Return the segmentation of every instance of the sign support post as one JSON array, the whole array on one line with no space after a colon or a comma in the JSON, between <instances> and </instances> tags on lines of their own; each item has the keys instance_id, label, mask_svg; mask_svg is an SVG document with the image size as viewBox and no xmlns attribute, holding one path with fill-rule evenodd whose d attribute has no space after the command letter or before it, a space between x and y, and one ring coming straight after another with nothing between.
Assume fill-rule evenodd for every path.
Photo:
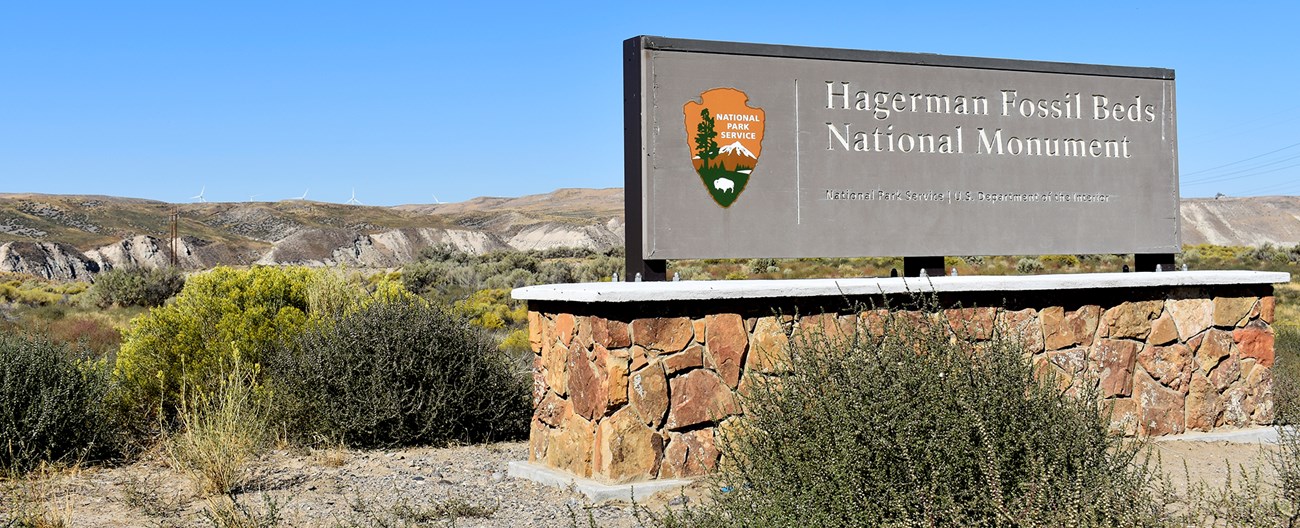
<instances>
[{"instance_id":1,"label":"sign support post","mask_svg":"<svg viewBox=\"0 0 1300 528\"><path fill-rule=\"evenodd\" d=\"M644 148L645 125L643 121L644 104L642 90L643 49L642 39L635 38L624 41L624 129L625 177L624 188L625 210L625 281L635 281L638 273L643 281L666 281L666 260L645 259L643 253L644 215L645 211L643 181L643 174L646 155Z\"/></svg>"}]
</instances>

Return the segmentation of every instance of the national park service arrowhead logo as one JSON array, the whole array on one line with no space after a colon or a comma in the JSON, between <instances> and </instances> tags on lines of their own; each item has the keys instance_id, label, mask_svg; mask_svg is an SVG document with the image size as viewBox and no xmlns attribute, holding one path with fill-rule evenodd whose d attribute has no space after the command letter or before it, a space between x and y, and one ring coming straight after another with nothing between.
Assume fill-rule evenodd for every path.
<instances>
[{"instance_id":1,"label":"national park service arrowhead logo","mask_svg":"<svg viewBox=\"0 0 1300 528\"><path fill-rule=\"evenodd\" d=\"M759 159L764 132L765 112L761 109L748 106L748 94L733 88L716 88L701 93L700 102L690 101L684 105L686 136L694 167L705 187L716 203L725 208L734 203L746 186Z\"/></svg>"}]
</instances>

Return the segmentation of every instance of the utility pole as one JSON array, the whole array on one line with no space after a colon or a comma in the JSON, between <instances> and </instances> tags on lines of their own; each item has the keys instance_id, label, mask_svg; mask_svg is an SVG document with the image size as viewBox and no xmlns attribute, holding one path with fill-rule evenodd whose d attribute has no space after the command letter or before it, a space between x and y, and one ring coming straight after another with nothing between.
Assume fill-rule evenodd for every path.
<instances>
[{"instance_id":1,"label":"utility pole","mask_svg":"<svg viewBox=\"0 0 1300 528\"><path fill-rule=\"evenodd\" d=\"M170 263L173 268L178 267L178 223L179 215L178 206L174 206L171 216L170 241L171 256L170 257Z\"/></svg>"}]
</instances>

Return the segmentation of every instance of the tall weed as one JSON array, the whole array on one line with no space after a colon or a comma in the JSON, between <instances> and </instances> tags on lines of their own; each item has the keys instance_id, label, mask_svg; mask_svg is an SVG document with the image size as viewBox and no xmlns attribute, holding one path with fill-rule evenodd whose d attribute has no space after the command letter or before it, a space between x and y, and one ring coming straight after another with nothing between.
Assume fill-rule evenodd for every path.
<instances>
[{"instance_id":1,"label":"tall weed","mask_svg":"<svg viewBox=\"0 0 1300 528\"><path fill-rule=\"evenodd\" d=\"M254 370L247 370L237 358L229 373L222 383L213 392L197 391L181 409L179 414L181 429L165 442L167 457L172 466L189 474L198 492L205 494L227 494L240 489L249 482L251 475L249 463L268 446L271 439L269 427L267 400L260 393Z\"/></svg>"}]
</instances>

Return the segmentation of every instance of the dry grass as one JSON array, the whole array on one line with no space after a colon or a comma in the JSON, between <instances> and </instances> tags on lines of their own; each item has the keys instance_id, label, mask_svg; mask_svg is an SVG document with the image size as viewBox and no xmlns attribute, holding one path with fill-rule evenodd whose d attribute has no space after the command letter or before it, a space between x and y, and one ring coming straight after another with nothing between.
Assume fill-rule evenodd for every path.
<instances>
[{"instance_id":1,"label":"dry grass","mask_svg":"<svg viewBox=\"0 0 1300 528\"><path fill-rule=\"evenodd\" d=\"M73 518L71 498L59 496L57 492L60 483L68 479L75 479L79 473L79 467L75 466L65 469L43 464L36 469L21 477L10 480L0 480L0 502L4 507L0 509L0 525L9 528L61 528L73 526Z\"/></svg>"},{"instance_id":2,"label":"dry grass","mask_svg":"<svg viewBox=\"0 0 1300 528\"><path fill-rule=\"evenodd\" d=\"M251 479L250 462L270 444L271 438L267 406L258 392L252 373L245 372L236 360L235 367L213 394L196 394L192 405L183 406L180 415L183 429L165 441L166 458L172 467L188 474L200 494L228 494L246 485Z\"/></svg>"},{"instance_id":3,"label":"dry grass","mask_svg":"<svg viewBox=\"0 0 1300 528\"><path fill-rule=\"evenodd\" d=\"M424 501L416 500L397 490L394 490L395 500L389 501L368 500L360 495L355 497L348 503L355 515L337 524L336 528L355 528L376 526L395 527L425 526L438 522L449 522L453 527L458 519L483 519L492 517L499 510L499 505L488 505L476 503L459 497L447 497L441 500Z\"/></svg>"},{"instance_id":4,"label":"dry grass","mask_svg":"<svg viewBox=\"0 0 1300 528\"><path fill-rule=\"evenodd\" d=\"M242 502L234 495L225 495L210 497L205 500L206 506L201 514L204 519L215 528L268 528L282 525L283 520L280 513L280 506L269 494L261 494L263 505L259 508L250 506Z\"/></svg>"},{"instance_id":5,"label":"dry grass","mask_svg":"<svg viewBox=\"0 0 1300 528\"><path fill-rule=\"evenodd\" d=\"M340 444L323 448L310 450L312 458L320 464L326 467L333 468L341 467L347 463L351 456L346 447Z\"/></svg>"},{"instance_id":6,"label":"dry grass","mask_svg":"<svg viewBox=\"0 0 1300 528\"><path fill-rule=\"evenodd\" d=\"M130 474L119 484L120 499L123 504L152 518L170 518L177 517L183 511L186 498L178 494L166 495L161 490L161 475L154 473L149 473L139 477Z\"/></svg>"},{"instance_id":7,"label":"dry grass","mask_svg":"<svg viewBox=\"0 0 1300 528\"><path fill-rule=\"evenodd\" d=\"M1275 308L1275 326L1296 329L1300 329L1300 276L1293 276L1290 283L1275 286L1275 294L1277 301Z\"/></svg>"}]
</instances>

